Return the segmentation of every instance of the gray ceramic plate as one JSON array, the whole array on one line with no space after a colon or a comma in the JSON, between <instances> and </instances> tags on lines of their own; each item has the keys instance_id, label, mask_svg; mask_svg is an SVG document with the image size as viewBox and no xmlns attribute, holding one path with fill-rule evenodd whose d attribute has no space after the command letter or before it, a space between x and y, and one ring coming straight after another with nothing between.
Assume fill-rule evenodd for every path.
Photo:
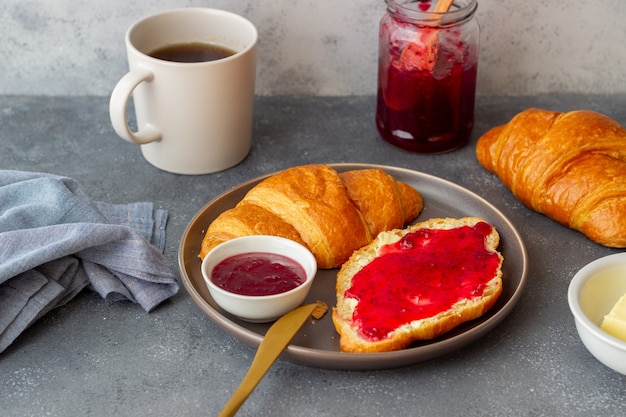
<instances>
[{"instance_id":1,"label":"gray ceramic plate","mask_svg":"<svg viewBox=\"0 0 626 417\"><path fill-rule=\"evenodd\" d=\"M333 369L354 370L384 369L410 365L450 353L482 337L495 327L509 314L520 297L526 280L528 264L526 249L520 236L514 226L499 210L477 195L457 185L437 177L406 169L366 164L332 164L339 171L354 169L381 168L399 180L410 184L422 194L424 199L424 209L416 221L437 217L453 217L476 216L482 217L496 227L501 237L500 250L504 257L503 272L503 292L495 306L486 314L480 318L462 325L434 340L416 343L407 349L393 352L359 354L340 352L338 338L329 313L317 322L307 322L282 354L281 359L308 366ZM179 266L184 286L194 301L212 321L244 342L255 347L259 345L270 324L252 324L239 320L222 310L212 299L204 283L200 269L201 262L197 256L205 230L215 217L238 203L249 189L264 178L249 181L219 196L202 208L191 221L182 237L179 253ZM319 270L306 302L325 301L331 308L335 303L335 280L337 270Z\"/></svg>"}]
</instances>

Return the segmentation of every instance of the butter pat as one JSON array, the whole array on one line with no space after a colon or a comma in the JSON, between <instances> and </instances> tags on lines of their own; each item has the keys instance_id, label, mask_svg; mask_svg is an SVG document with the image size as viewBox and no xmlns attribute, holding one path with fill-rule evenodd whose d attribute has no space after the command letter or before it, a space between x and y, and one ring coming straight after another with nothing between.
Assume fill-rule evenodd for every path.
<instances>
[{"instance_id":1,"label":"butter pat","mask_svg":"<svg viewBox=\"0 0 626 417\"><path fill-rule=\"evenodd\" d=\"M609 314L605 316L601 326L601 329L615 337L620 339L626 341L626 294L624 294L618 301L609 313Z\"/></svg>"}]
</instances>

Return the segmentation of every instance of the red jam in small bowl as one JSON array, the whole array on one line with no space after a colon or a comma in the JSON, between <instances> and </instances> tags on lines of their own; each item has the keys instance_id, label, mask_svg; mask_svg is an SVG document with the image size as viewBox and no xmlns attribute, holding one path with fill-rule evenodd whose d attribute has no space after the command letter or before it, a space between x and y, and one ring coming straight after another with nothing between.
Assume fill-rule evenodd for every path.
<instances>
[{"instance_id":1,"label":"red jam in small bowl","mask_svg":"<svg viewBox=\"0 0 626 417\"><path fill-rule=\"evenodd\" d=\"M260 296L277 294L289 291L304 283L307 275L301 265L289 257L275 253L257 252L252 252L231 256L218 263L212 270L211 279L217 286L227 291L238 294L252 296Z\"/></svg>"},{"instance_id":2,"label":"red jam in small bowl","mask_svg":"<svg viewBox=\"0 0 626 417\"><path fill-rule=\"evenodd\" d=\"M207 286L212 301L225 311L245 321L261 323L273 321L297 307L305 300L311 287L317 271L317 264L314 256L305 246L291 240L274 236L259 235L235 238L216 246L205 256L201 267L203 278Z\"/></svg>"}]
</instances>

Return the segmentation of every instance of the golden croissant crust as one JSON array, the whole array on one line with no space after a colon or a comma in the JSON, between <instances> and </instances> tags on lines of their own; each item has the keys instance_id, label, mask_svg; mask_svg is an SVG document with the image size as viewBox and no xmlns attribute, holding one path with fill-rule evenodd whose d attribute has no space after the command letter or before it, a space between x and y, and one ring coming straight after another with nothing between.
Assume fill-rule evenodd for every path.
<instances>
[{"instance_id":1,"label":"golden croissant crust","mask_svg":"<svg viewBox=\"0 0 626 417\"><path fill-rule=\"evenodd\" d=\"M338 267L349 258L353 251L369 243L380 231L402 227L417 216L422 208L422 198L418 192L406 184L397 181L390 175L379 169L372 169L348 171L340 174L328 165L312 164L288 169L267 178L252 188L237 206L221 214L209 226L203 240L200 255L201 259L216 245L232 238L249 235L266 234L289 238L307 246L314 255L320 268L325 269Z\"/></svg>"},{"instance_id":2,"label":"golden croissant crust","mask_svg":"<svg viewBox=\"0 0 626 417\"><path fill-rule=\"evenodd\" d=\"M593 241L609 247L626 247L626 129L612 119L597 112L582 110L565 113L535 109L529 109L518 114L506 125L493 128L478 140L476 151L478 161L489 171L495 173L520 201L532 209L547 216L560 223L583 233Z\"/></svg>"}]
</instances>

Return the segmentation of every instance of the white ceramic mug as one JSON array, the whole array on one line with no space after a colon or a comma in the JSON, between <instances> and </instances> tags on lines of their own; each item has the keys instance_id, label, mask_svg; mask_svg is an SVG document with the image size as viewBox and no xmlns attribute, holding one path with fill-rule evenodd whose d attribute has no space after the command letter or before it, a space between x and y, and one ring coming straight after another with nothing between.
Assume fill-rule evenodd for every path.
<instances>
[{"instance_id":1,"label":"white ceramic mug","mask_svg":"<svg viewBox=\"0 0 626 417\"><path fill-rule=\"evenodd\" d=\"M182 174L205 174L221 171L240 163L249 153L252 133L256 56L258 34L253 24L241 16L226 11L204 8L185 8L167 11L142 19L131 26L126 33L125 40L130 71L122 77L112 92L109 109L112 125L117 134L125 140L139 144L146 160L162 170ZM218 60L188 63L174 62L154 58L147 54L165 46L197 42L215 44L233 50L236 54ZM138 131L132 131L126 118L127 106L132 95L134 102Z\"/></svg>"}]
</instances>

